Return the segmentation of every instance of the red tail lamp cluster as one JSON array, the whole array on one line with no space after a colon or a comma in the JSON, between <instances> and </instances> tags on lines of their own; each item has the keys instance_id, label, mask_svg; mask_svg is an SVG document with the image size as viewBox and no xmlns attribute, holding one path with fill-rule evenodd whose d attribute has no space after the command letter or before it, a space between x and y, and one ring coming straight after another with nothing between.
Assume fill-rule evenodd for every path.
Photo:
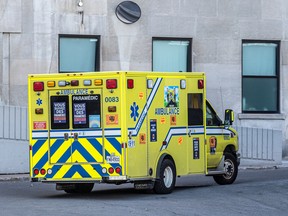
<instances>
[{"instance_id":1,"label":"red tail lamp cluster","mask_svg":"<svg viewBox=\"0 0 288 216\"><path fill-rule=\"evenodd\" d=\"M119 174L121 173L121 168L120 167L116 167L115 169L112 167L111 166L108 170L109 174L113 174L115 171L118 175Z\"/></svg>"},{"instance_id":2,"label":"red tail lamp cluster","mask_svg":"<svg viewBox=\"0 0 288 216\"><path fill-rule=\"evenodd\" d=\"M46 174L46 170L42 168L43 169L38 170L40 169L35 168L33 171L33 173L35 176L41 174L41 175L45 175Z\"/></svg>"}]
</instances>

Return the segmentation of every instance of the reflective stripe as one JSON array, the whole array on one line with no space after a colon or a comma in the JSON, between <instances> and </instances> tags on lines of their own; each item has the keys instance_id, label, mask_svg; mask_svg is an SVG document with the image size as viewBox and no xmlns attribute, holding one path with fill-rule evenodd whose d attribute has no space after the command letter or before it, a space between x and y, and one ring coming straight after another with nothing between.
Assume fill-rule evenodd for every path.
<instances>
[{"instance_id":1,"label":"reflective stripe","mask_svg":"<svg viewBox=\"0 0 288 216\"><path fill-rule=\"evenodd\" d=\"M167 148L169 144L172 137L174 136L187 135L189 132L190 129L192 131L190 132L192 135L199 134L204 134L204 127L176 127L173 128L170 128L166 136L165 140L167 144L161 146L160 151L161 151Z\"/></svg>"},{"instance_id":2,"label":"reflective stripe","mask_svg":"<svg viewBox=\"0 0 288 216\"><path fill-rule=\"evenodd\" d=\"M132 132L132 136L137 136L140 129L141 128L144 121L151 105L157 92L162 80L162 78L157 78L152 90L142 111L142 112L139 117L136 125L135 128L129 128L128 130Z\"/></svg>"}]
</instances>

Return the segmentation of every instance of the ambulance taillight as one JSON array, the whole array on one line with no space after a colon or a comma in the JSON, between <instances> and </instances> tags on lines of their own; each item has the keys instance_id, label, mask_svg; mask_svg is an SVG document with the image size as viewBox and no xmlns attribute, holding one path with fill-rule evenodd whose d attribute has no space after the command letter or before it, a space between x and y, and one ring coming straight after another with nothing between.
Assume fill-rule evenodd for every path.
<instances>
[{"instance_id":1,"label":"ambulance taillight","mask_svg":"<svg viewBox=\"0 0 288 216\"><path fill-rule=\"evenodd\" d=\"M200 79L199 81L198 79L198 89L203 89L204 87L204 80Z\"/></svg>"},{"instance_id":2,"label":"ambulance taillight","mask_svg":"<svg viewBox=\"0 0 288 216\"><path fill-rule=\"evenodd\" d=\"M107 79L106 82L106 88L109 89L116 89L117 87L117 80L115 79Z\"/></svg>"},{"instance_id":3,"label":"ambulance taillight","mask_svg":"<svg viewBox=\"0 0 288 216\"><path fill-rule=\"evenodd\" d=\"M120 167L116 167L115 172L118 174L122 173L121 172L121 168Z\"/></svg>"},{"instance_id":4,"label":"ambulance taillight","mask_svg":"<svg viewBox=\"0 0 288 216\"><path fill-rule=\"evenodd\" d=\"M33 85L33 90L36 91L44 91L44 82L34 82Z\"/></svg>"},{"instance_id":5,"label":"ambulance taillight","mask_svg":"<svg viewBox=\"0 0 288 216\"><path fill-rule=\"evenodd\" d=\"M40 172L41 175L45 175L46 174L46 170L45 169L41 169Z\"/></svg>"},{"instance_id":6,"label":"ambulance taillight","mask_svg":"<svg viewBox=\"0 0 288 216\"><path fill-rule=\"evenodd\" d=\"M129 89L133 89L134 87L134 80L132 79L127 79L127 88Z\"/></svg>"},{"instance_id":7,"label":"ambulance taillight","mask_svg":"<svg viewBox=\"0 0 288 216\"><path fill-rule=\"evenodd\" d=\"M109 173L112 174L114 173L114 168L112 167L111 166L108 170Z\"/></svg>"},{"instance_id":8,"label":"ambulance taillight","mask_svg":"<svg viewBox=\"0 0 288 216\"><path fill-rule=\"evenodd\" d=\"M39 174L39 170L38 169L34 169L33 171L34 175L38 175Z\"/></svg>"}]
</instances>

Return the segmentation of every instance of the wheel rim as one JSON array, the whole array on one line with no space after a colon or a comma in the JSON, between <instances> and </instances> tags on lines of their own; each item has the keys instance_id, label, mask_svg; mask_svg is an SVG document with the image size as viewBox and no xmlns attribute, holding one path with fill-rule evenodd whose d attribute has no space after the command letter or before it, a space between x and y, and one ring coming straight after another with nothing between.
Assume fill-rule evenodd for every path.
<instances>
[{"instance_id":1,"label":"wheel rim","mask_svg":"<svg viewBox=\"0 0 288 216\"><path fill-rule=\"evenodd\" d=\"M224 168L225 172L224 177L225 179L229 179L233 176L235 168L234 170L234 164L230 159L226 159L224 163Z\"/></svg>"},{"instance_id":2,"label":"wheel rim","mask_svg":"<svg viewBox=\"0 0 288 216\"><path fill-rule=\"evenodd\" d=\"M164 176L164 183L166 187L167 188L171 187L173 180L173 172L171 168L172 167L166 167L164 171L163 178Z\"/></svg>"}]
</instances>

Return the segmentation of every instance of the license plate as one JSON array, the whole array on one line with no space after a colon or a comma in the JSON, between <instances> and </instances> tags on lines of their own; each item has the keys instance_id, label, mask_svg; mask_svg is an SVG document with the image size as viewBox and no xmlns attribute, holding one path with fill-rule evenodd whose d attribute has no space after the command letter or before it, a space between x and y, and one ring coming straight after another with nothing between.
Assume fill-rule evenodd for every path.
<instances>
[{"instance_id":1,"label":"license plate","mask_svg":"<svg viewBox=\"0 0 288 216\"><path fill-rule=\"evenodd\" d=\"M111 163L109 164L114 163L120 163L120 156L107 156L106 159L107 163Z\"/></svg>"}]
</instances>

